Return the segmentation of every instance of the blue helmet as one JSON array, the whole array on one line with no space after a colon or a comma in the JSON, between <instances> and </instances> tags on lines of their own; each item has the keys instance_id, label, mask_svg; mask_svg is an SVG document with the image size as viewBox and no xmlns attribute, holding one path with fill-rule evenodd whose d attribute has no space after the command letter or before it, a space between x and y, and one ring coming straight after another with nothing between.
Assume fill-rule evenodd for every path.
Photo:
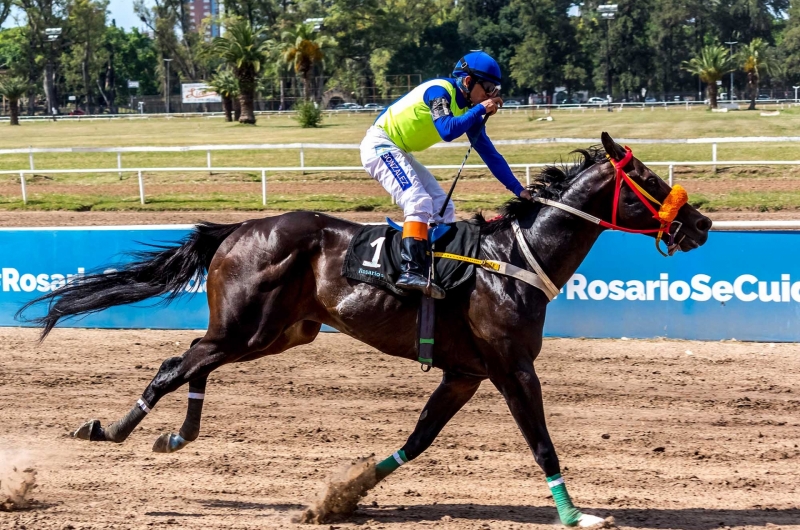
<instances>
[{"instance_id":1,"label":"blue helmet","mask_svg":"<svg viewBox=\"0 0 800 530\"><path fill-rule=\"evenodd\" d=\"M501 73L499 65L491 56L482 51L473 51L461 58L455 66L452 75L455 77L464 77L468 75L479 79L488 81L499 86L501 83Z\"/></svg>"}]
</instances>

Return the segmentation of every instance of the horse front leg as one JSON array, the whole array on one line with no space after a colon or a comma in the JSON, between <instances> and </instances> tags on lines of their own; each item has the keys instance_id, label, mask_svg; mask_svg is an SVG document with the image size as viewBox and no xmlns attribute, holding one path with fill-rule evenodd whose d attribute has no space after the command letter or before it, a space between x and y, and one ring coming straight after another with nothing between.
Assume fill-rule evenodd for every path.
<instances>
[{"instance_id":1,"label":"horse front leg","mask_svg":"<svg viewBox=\"0 0 800 530\"><path fill-rule=\"evenodd\" d=\"M503 395L515 420L534 456L535 460L544 472L561 521L565 526L594 527L606 526L612 523L611 519L605 520L595 516L582 513L573 503L567 491L565 481L561 474L559 461L546 425L541 386L532 364L526 363L522 366L490 375L491 380Z\"/></svg>"},{"instance_id":2,"label":"horse front leg","mask_svg":"<svg viewBox=\"0 0 800 530\"><path fill-rule=\"evenodd\" d=\"M376 465L376 481L382 480L401 466L417 457L429 447L444 427L461 408L472 398L479 387L483 379L446 372L440 384L429 399L421 414L414 430L403 447Z\"/></svg>"},{"instance_id":3,"label":"horse front leg","mask_svg":"<svg viewBox=\"0 0 800 530\"><path fill-rule=\"evenodd\" d=\"M403 447L374 466L374 460L360 460L343 472L345 479L329 483L319 496L317 501L300 516L299 522L325 523L354 512L360 499L379 482L403 465L417 457L429 447L447 423L474 395L483 379L446 372L440 384L431 396L420 415L414 430Z\"/></svg>"}]
</instances>

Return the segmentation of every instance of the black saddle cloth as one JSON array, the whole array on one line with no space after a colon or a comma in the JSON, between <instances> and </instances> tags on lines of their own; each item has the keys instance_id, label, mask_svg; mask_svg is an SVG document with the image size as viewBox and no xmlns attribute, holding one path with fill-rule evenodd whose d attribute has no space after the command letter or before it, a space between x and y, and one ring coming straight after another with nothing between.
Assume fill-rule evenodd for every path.
<instances>
[{"instance_id":1,"label":"black saddle cloth","mask_svg":"<svg viewBox=\"0 0 800 530\"><path fill-rule=\"evenodd\" d=\"M351 241L346 254L342 271L344 277L385 288L399 295L409 294L395 287L395 283L401 273L401 233L387 225L365 225L356 234ZM458 222L450 225L450 229L433 244L433 251L457 254L477 259L480 248L480 227L470 222ZM453 289L470 279L474 272L474 264L450 259L435 258L435 266L434 281L446 290Z\"/></svg>"}]
</instances>

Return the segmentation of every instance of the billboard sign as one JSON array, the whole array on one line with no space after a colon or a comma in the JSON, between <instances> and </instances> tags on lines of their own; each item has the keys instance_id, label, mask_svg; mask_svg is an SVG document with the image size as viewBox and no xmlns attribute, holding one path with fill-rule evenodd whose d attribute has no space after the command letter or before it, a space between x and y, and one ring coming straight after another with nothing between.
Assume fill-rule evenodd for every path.
<instances>
[{"instance_id":1,"label":"billboard sign","mask_svg":"<svg viewBox=\"0 0 800 530\"><path fill-rule=\"evenodd\" d=\"M800 232L712 232L705 247L665 259L654 251L652 238L616 232L605 232L576 272L548 307L545 335L565 337L646 338L661 337L704 340L732 339L777 342L800 342ZM102 271L126 260L125 252L143 249L143 244L170 244L189 234L190 226L177 226L96 227L56 229L0 229L0 327L21 325L12 316L26 301L80 278L91 271ZM116 307L67 324L78 327L123 328L201 329L207 326L206 279L198 278L186 287L186 295L169 306L158 305L158 299L131 306Z\"/></svg>"},{"instance_id":2,"label":"billboard sign","mask_svg":"<svg viewBox=\"0 0 800 530\"><path fill-rule=\"evenodd\" d=\"M222 103L222 97L214 91L205 83L184 83L181 85L182 89L182 103Z\"/></svg>"}]
</instances>

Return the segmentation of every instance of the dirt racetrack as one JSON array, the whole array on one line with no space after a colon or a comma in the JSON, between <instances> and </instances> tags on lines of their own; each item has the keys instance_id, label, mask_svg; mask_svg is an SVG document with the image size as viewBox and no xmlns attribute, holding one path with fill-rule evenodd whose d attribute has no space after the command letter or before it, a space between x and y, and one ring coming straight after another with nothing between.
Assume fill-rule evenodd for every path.
<instances>
[{"instance_id":1,"label":"dirt racetrack","mask_svg":"<svg viewBox=\"0 0 800 530\"><path fill-rule=\"evenodd\" d=\"M290 520L335 469L353 457L375 453L382 458L401 447L441 374L423 374L416 363L387 357L341 334L323 334L312 344L272 358L222 367L209 378L201 437L183 451L168 455L151 453L151 444L161 432L178 430L185 410L185 389L165 397L124 445L90 443L69 438L69 432L89 418L113 421L131 407L164 358L182 353L197 332L57 329L43 345L37 345L35 330L0 328L0 471L3 489L9 486L10 466L36 468L38 485L29 509L0 513L0 529L176 528L199 529L300 528ZM590 513L614 517L622 529L800 528L800 345L728 342L547 340L536 366L544 385L548 421L573 498ZM364 499L353 519L323 528L402 529L430 527L468 529L552 528L557 517L546 484L498 392L487 381L424 455L396 472Z\"/></svg>"}]
</instances>

